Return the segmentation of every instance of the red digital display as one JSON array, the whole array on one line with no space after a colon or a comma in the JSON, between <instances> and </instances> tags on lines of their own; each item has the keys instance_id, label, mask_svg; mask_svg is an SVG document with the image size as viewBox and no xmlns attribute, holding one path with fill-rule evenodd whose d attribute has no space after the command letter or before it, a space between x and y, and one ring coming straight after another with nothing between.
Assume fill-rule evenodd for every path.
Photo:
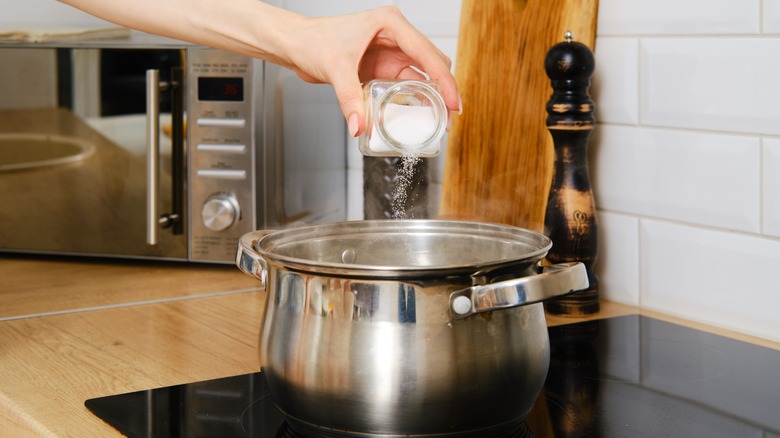
<instances>
[{"instance_id":1,"label":"red digital display","mask_svg":"<svg viewBox=\"0 0 780 438\"><path fill-rule=\"evenodd\" d=\"M198 77L198 99L201 101L243 101L243 78L227 77Z\"/></svg>"}]
</instances>

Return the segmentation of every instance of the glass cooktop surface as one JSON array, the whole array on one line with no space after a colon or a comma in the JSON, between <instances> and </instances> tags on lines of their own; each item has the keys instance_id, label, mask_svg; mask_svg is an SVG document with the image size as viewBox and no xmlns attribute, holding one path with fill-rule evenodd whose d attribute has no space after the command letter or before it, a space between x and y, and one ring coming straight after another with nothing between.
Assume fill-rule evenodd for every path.
<instances>
[{"instance_id":1,"label":"glass cooktop surface","mask_svg":"<svg viewBox=\"0 0 780 438\"><path fill-rule=\"evenodd\" d=\"M524 426L501 437L705 437L709 438L728 437L780 438L780 351L758 346L639 315L629 315L550 328L551 362L545 386ZM297 438L272 400L260 372L232 377L91 399L84 402L88 409L127 437L214 437Z\"/></svg>"}]
</instances>

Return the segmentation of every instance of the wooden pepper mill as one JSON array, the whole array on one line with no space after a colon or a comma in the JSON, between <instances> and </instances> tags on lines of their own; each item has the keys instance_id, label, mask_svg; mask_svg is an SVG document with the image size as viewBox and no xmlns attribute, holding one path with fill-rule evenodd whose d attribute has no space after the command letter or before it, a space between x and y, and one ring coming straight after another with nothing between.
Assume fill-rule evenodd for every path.
<instances>
[{"instance_id":1,"label":"wooden pepper mill","mask_svg":"<svg viewBox=\"0 0 780 438\"><path fill-rule=\"evenodd\" d=\"M586 45L573 41L571 32L566 32L565 41L555 45L548 51L545 61L545 69L554 91L546 106L548 114L546 125L553 138L555 153L554 173L545 215L545 234L553 240L553 246L545 259L551 264L564 262L579 261L585 265L590 284L587 290L577 292L546 302L546 308L551 314L580 315L594 313L599 310L598 291L598 278L592 270L597 258L598 232L597 215L588 172L587 143L595 124L594 114L594 103L588 93L589 83L595 67L594 55Z\"/></svg>"}]
</instances>

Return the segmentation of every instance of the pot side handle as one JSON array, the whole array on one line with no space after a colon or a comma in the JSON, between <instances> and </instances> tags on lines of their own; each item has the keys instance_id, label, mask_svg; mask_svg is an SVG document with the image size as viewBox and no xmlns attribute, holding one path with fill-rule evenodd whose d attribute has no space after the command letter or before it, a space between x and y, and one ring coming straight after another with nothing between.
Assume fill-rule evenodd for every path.
<instances>
[{"instance_id":1,"label":"pot side handle","mask_svg":"<svg viewBox=\"0 0 780 438\"><path fill-rule=\"evenodd\" d=\"M516 307L536 303L548 299L588 288L589 282L584 264L580 262L567 262L544 267L540 274L484 285L478 285L452 292L449 299L449 310L453 320L462 319L475 314Z\"/></svg>"},{"instance_id":2,"label":"pot side handle","mask_svg":"<svg viewBox=\"0 0 780 438\"><path fill-rule=\"evenodd\" d=\"M241 271L260 280L264 289L266 285L267 269L267 264L263 258L258 254L254 247L258 240L272 231L260 230L245 234L240 238L236 258L236 264Z\"/></svg>"}]
</instances>

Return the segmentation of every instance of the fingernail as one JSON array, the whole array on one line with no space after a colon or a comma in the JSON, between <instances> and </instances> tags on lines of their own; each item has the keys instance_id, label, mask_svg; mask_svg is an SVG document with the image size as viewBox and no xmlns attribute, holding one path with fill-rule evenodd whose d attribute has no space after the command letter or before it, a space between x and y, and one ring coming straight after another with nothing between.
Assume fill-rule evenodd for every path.
<instances>
[{"instance_id":1,"label":"fingernail","mask_svg":"<svg viewBox=\"0 0 780 438\"><path fill-rule=\"evenodd\" d=\"M463 105L462 100L460 94L458 94L458 115L462 115L463 109Z\"/></svg>"},{"instance_id":2,"label":"fingernail","mask_svg":"<svg viewBox=\"0 0 780 438\"><path fill-rule=\"evenodd\" d=\"M349 115L348 120L348 127L349 133L351 137L355 137L357 133L358 129L358 118L357 113L353 113Z\"/></svg>"}]
</instances>

